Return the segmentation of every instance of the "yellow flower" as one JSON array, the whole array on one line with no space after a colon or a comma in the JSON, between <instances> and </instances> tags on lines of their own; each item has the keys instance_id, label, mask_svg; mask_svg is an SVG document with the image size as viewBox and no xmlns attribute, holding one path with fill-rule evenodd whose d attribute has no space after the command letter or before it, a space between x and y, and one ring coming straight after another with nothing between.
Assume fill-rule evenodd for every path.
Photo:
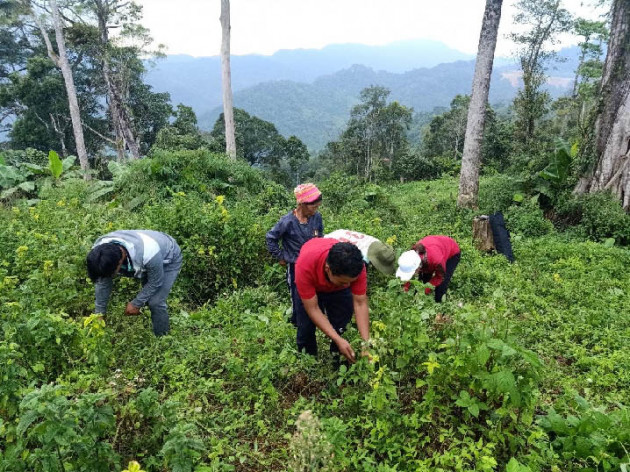
<instances>
[{"instance_id":1,"label":"yellow flower","mask_svg":"<svg viewBox=\"0 0 630 472\"><path fill-rule=\"evenodd\" d=\"M63 199L59 201L58 200L57 205L59 207L64 207L66 204L65 200Z\"/></svg>"},{"instance_id":2,"label":"yellow flower","mask_svg":"<svg viewBox=\"0 0 630 472\"><path fill-rule=\"evenodd\" d=\"M426 366L427 370L430 376L434 371L434 370L441 367L439 363L436 361L436 357L434 353L429 355L429 360L426 362L422 363L422 365Z\"/></svg>"},{"instance_id":3,"label":"yellow flower","mask_svg":"<svg viewBox=\"0 0 630 472\"><path fill-rule=\"evenodd\" d=\"M373 329L380 332L384 332L386 329L386 325L381 321L380 321L376 320L378 321L373 321L372 324Z\"/></svg>"},{"instance_id":4,"label":"yellow flower","mask_svg":"<svg viewBox=\"0 0 630 472\"><path fill-rule=\"evenodd\" d=\"M28 246L21 246L16 249L17 256L20 257L24 257L25 253L29 250Z\"/></svg>"},{"instance_id":5,"label":"yellow flower","mask_svg":"<svg viewBox=\"0 0 630 472\"><path fill-rule=\"evenodd\" d=\"M219 205L222 205L224 201L225 197L226 196L220 195L216 197L215 200Z\"/></svg>"},{"instance_id":6,"label":"yellow flower","mask_svg":"<svg viewBox=\"0 0 630 472\"><path fill-rule=\"evenodd\" d=\"M392 237L387 238L386 242L389 246L390 245L394 244L397 240L397 239L396 235L390 236Z\"/></svg>"},{"instance_id":7,"label":"yellow flower","mask_svg":"<svg viewBox=\"0 0 630 472\"><path fill-rule=\"evenodd\" d=\"M130 461L127 467L128 468L122 471L124 472L145 472L137 461Z\"/></svg>"}]
</instances>

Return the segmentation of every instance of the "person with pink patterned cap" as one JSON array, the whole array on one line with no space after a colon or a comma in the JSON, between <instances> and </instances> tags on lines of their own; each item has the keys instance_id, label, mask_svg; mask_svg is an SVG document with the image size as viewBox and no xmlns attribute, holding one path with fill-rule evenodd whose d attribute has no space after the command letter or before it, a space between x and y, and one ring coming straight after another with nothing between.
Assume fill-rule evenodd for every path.
<instances>
[{"instance_id":1,"label":"person with pink patterned cap","mask_svg":"<svg viewBox=\"0 0 630 472\"><path fill-rule=\"evenodd\" d=\"M296 304L299 300L295 283L295 263L303 245L312 238L323 237L324 233L323 221L318 209L322 201L322 195L318 188L312 183L304 183L293 189L297 204L296 208L282 217L278 222L266 235L266 244L270 253L279 263L287 268L287 283L290 291L292 303L292 315L290 321L296 326Z\"/></svg>"}]
</instances>

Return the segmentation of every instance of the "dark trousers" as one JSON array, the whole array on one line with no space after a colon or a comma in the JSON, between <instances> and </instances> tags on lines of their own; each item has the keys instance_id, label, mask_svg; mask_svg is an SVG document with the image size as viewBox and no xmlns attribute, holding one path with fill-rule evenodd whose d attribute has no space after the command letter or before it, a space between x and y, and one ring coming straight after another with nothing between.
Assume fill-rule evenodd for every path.
<instances>
[{"instance_id":1,"label":"dark trousers","mask_svg":"<svg viewBox=\"0 0 630 472\"><path fill-rule=\"evenodd\" d=\"M353 298L349 287L338 291L326 293L321 292L317 294L319 307L326 316L333 327L338 334L342 335L354 312ZM298 295L296 304L297 326L297 345L298 351L304 350L307 354L317 355L316 331L316 327L305 310L301 300ZM339 352L336 343L331 342L330 349L331 353Z\"/></svg>"},{"instance_id":2,"label":"dark trousers","mask_svg":"<svg viewBox=\"0 0 630 472\"><path fill-rule=\"evenodd\" d=\"M458 253L447 260L446 267L445 275L443 280L441 284L435 288L435 301L439 303L442 301L443 296L446 292L450 283L451 278L456 268L460 261L461 257L461 253ZM431 273L421 273L420 278L424 283L428 283L434 275Z\"/></svg>"},{"instance_id":3,"label":"dark trousers","mask_svg":"<svg viewBox=\"0 0 630 472\"><path fill-rule=\"evenodd\" d=\"M154 335L159 336L167 334L170 328L167 302L167 298L176 279L182 267L182 254L178 247L170 264L164 265L164 272L163 283L154 295L148 300L147 305L150 309ZM148 280L142 279L142 285L144 286Z\"/></svg>"},{"instance_id":4,"label":"dark trousers","mask_svg":"<svg viewBox=\"0 0 630 472\"><path fill-rule=\"evenodd\" d=\"M287 263L287 272L286 279L290 294L292 305L292 314L290 320L292 324L297 326L297 307L296 305L300 300L295 283L295 263Z\"/></svg>"}]
</instances>

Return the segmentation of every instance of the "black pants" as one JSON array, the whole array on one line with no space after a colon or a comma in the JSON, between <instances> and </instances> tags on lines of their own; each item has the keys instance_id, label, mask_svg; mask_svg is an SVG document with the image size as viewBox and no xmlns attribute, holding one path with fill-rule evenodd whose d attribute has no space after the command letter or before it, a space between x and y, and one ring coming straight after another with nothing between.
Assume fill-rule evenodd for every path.
<instances>
[{"instance_id":1,"label":"black pants","mask_svg":"<svg viewBox=\"0 0 630 472\"><path fill-rule=\"evenodd\" d=\"M456 268L460 261L461 253L458 253L447 260L446 267L445 275L443 280L441 284L435 288L435 301L439 303L442 301L443 296L446 292L450 283L451 278ZM424 283L428 283L433 277L433 273L421 273L420 278Z\"/></svg>"},{"instance_id":2,"label":"black pants","mask_svg":"<svg viewBox=\"0 0 630 472\"><path fill-rule=\"evenodd\" d=\"M354 309L353 298L349 287L343 290L326 293L317 293L319 307L326 316L336 332L340 335L345 331L346 327L352 316ZM316 327L308 315L298 295L296 304L297 332L297 345L298 351L304 350L307 354L317 355L316 331ZM330 349L332 353L338 352L338 348L335 342L331 342Z\"/></svg>"},{"instance_id":3,"label":"black pants","mask_svg":"<svg viewBox=\"0 0 630 472\"><path fill-rule=\"evenodd\" d=\"M287 283L289 290L291 298L292 306L292 314L290 320L292 324L297 326L297 310L296 303L300 300L295 283L295 263L287 263Z\"/></svg>"}]
</instances>

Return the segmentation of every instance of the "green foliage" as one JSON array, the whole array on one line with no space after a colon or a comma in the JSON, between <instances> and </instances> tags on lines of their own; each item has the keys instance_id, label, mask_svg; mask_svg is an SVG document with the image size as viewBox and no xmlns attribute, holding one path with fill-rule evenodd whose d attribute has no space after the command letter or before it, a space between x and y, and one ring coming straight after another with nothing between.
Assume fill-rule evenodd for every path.
<instances>
[{"instance_id":1,"label":"green foliage","mask_svg":"<svg viewBox=\"0 0 630 472\"><path fill-rule=\"evenodd\" d=\"M545 218L544 214L539 206L537 198L528 198L523 200L520 204L516 204L509 207L505 212L506 224L510 231L528 237L536 237L548 234L554 230L553 223Z\"/></svg>"},{"instance_id":2,"label":"green foliage","mask_svg":"<svg viewBox=\"0 0 630 472\"><path fill-rule=\"evenodd\" d=\"M558 220L566 225L574 226L573 230L583 237L596 241L602 241L608 238L612 238L621 245L628 245L630 241L630 217L623 209L618 199L608 192L599 192L577 196L564 194L557 208Z\"/></svg>"},{"instance_id":3,"label":"green foliage","mask_svg":"<svg viewBox=\"0 0 630 472\"><path fill-rule=\"evenodd\" d=\"M624 470L630 463L630 455L626 447L630 442L630 415L627 409L615 409L608 412L600 408L594 408L582 396L576 395L573 400L559 405L565 411L559 413L553 408L545 415L540 417L539 424L549 434L552 446L563 458L573 460L578 464L575 470L615 470Z\"/></svg>"},{"instance_id":4,"label":"green foliage","mask_svg":"<svg viewBox=\"0 0 630 472\"><path fill-rule=\"evenodd\" d=\"M11 165L0 163L0 200L6 200L17 197L35 197L44 189L53 183L57 183L63 173L73 168L76 160L76 156L69 156L61 160L56 152L50 151L48 157L48 169L42 166L33 162L31 156L38 153L11 153L10 156ZM47 178L39 178L47 174L51 175ZM73 177L73 174L65 174L68 176ZM21 158L27 158L24 160L17 160Z\"/></svg>"},{"instance_id":5,"label":"green foliage","mask_svg":"<svg viewBox=\"0 0 630 472\"><path fill-rule=\"evenodd\" d=\"M264 234L292 202L289 193L264 179L257 170L202 151L162 152L114 171L118 182L113 200L103 204L88 199L103 184L64 179L47 189L39 203L0 208L0 444L0 471L120 470L135 460L148 472L162 471L309 470L352 471L469 471L618 470L627 462L630 367L626 351L628 294L630 257L625 249L574 240L552 233L539 238L526 236L541 215L528 197L516 206L508 179L481 179L487 205L507 203L525 229L513 241L516 263L478 253L471 244L470 212L458 212L455 202L457 183L454 178L383 187L338 174L319 184L325 197L322 209L327 229L346 227L373 234L403 251L425 234L450 234L459 241L463 256L444 303L436 305L416 280L411 291L403 292L398 281L370 272L371 358L333 371L324 337L319 337L321 352L318 360L295 352L295 329L285 321L289 302L283 270L265 257ZM175 236L184 251L184 268L169 299L172 332L167 337L152 337L148 312L139 317L122 317L125 304L140 287L134 280L118 279L107 317L92 315L94 290L85 273L84 258L95 238L109 230L136 227L158 228ZM363 345L353 322L344 335L358 351ZM145 203L131 210L124 204L142 192L150 194ZM589 404L566 401L562 392L579 391ZM297 420L307 409L313 414L307 423Z\"/></svg>"},{"instance_id":6,"label":"green foliage","mask_svg":"<svg viewBox=\"0 0 630 472\"><path fill-rule=\"evenodd\" d=\"M232 162L223 155L214 154L206 150L169 152L157 149L149 159L142 159L118 170L115 177L115 182L118 198L122 203L133 208L152 199L157 200L166 199L175 192L198 193L203 199L210 201L219 195L234 197L241 195L254 195L267 194L271 205L279 202L286 203L283 189L264 179L262 175L244 162Z\"/></svg>"},{"instance_id":7,"label":"green foliage","mask_svg":"<svg viewBox=\"0 0 630 472\"><path fill-rule=\"evenodd\" d=\"M388 104L387 99L391 91L381 86L372 86L362 90L360 94L360 102L351 109L349 121L339 140L328 143L323 158L329 167L336 169L342 168L347 172L369 181L380 181L395 178L400 159L404 159L408 152L408 143L406 133L411 123L412 110L395 101Z\"/></svg>"},{"instance_id":8,"label":"green foliage","mask_svg":"<svg viewBox=\"0 0 630 472\"><path fill-rule=\"evenodd\" d=\"M200 132L197 126L197 118L192 108L179 104L175 113L176 117L172 125L163 127L157 134L154 146L154 149L158 149L174 151L181 150L195 150L203 147L204 143Z\"/></svg>"}]
</instances>

